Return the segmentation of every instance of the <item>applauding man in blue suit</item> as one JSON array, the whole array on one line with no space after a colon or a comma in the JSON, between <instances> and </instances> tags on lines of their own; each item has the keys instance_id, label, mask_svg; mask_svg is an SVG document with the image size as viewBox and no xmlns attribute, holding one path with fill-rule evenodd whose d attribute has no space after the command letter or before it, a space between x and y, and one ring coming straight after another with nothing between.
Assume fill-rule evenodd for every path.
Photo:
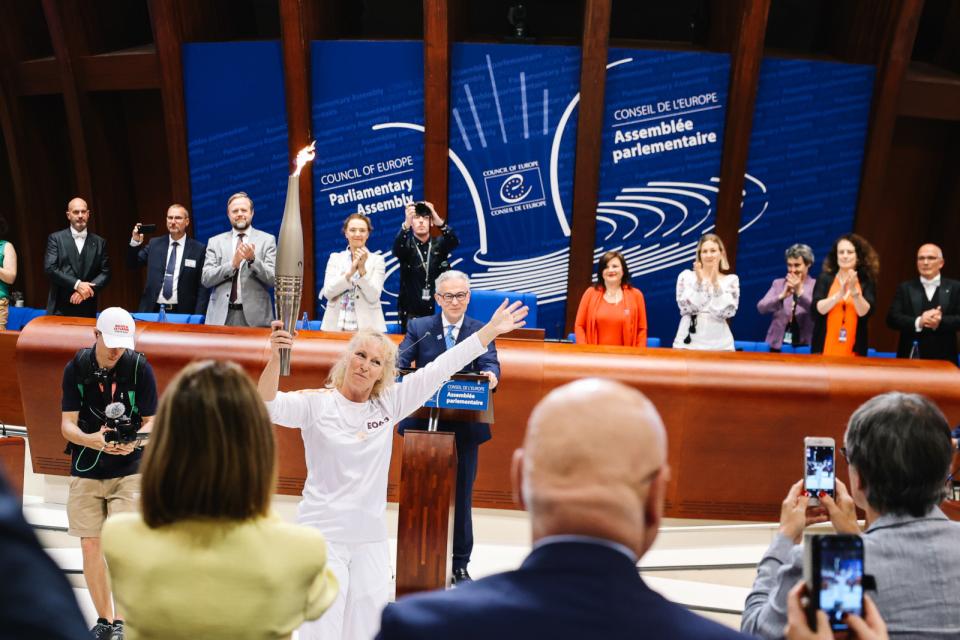
<instances>
[{"instance_id":1,"label":"applauding man in blue suit","mask_svg":"<svg viewBox=\"0 0 960 640\"><path fill-rule=\"evenodd\" d=\"M586 379L560 387L545 397L530 416L523 449L514 453L512 475L514 494L530 514L534 549L517 570L491 576L456 589L403 597L384 609L379 639L422 638L490 639L533 638L567 639L730 640L748 637L696 615L652 591L638 574L637 562L653 544L661 523L669 475L666 434L657 410L639 391L611 381Z\"/></svg>"},{"instance_id":2,"label":"applauding man in blue suit","mask_svg":"<svg viewBox=\"0 0 960 640\"><path fill-rule=\"evenodd\" d=\"M399 348L398 365L402 368L425 366L447 350L479 330L485 323L466 316L470 293L469 277L461 271L449 270L437 277L435 299L443 311L438 315L409 319L405 337ZM473 546L472 515L472 491L476 476L479 445L491 438L490 426L486 423L447 422L441 421L438 426L439 431L449 431L455 434L458 459L454 524L452 578L454 584L468 582L470 578L467 568ZM492 391L498 383L500 369L495 344L491 341L485 353L465 367L463 371L486 374ZM406 428L426 429L426 421L408 418L400 423L399 430L401 436Z\"/></svg>"}]
</instances>

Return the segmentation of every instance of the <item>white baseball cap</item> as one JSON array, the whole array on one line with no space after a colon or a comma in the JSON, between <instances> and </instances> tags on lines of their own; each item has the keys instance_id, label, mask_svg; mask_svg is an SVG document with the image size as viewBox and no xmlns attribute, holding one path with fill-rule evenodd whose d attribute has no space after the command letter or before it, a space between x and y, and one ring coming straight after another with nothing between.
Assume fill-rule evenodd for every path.
<instances>
[{"instance_id":1,"label":"white baseball cap","mask_svg":"<svg viewBox=\"0 0 960 640\"><path fill-rule=\"evenodd\" d=\"M97 320L96 328L102 335L104 343L108 348L119 348L134 349L135 322L132 316L125 310L119 307L112 307L101 312Z\"/></svg>"}]
</instances>

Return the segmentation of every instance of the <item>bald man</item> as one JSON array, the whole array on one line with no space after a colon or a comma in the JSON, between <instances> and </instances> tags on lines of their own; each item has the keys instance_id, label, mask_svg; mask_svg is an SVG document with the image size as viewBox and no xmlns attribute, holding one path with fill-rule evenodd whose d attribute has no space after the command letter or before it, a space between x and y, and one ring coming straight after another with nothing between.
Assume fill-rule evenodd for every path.
<instances>
[{"instance_id":1,"label":"bald man","mask_svg":"<svg viewBox=\"0 0 960 640\"><path fill-rule=\"evenodd\" d=\"M472 582L452 590L406 596L384 610L379 639L447 638L460 639L557 638L731 639L748 637L696 615L650 590L639 576L636 563L655 541L661 521L669 472L665 431L656 409L641 393L618 383L589 378L560 387L545 397L531 414L523 448L514 453L512 476L515 500L530 513L534 548L519 569Z\"/></svg>"},{"instance_id":2,"label":"bald man","mask_svg":"<svg viewBox=\"0 0 960 640\"><path fill-rule=\"evenodd\" d=\"M77 197L68 202L66 214L69 227L48 236L43 268L50 281L46 314L85 317L96 317L100 292L110 280L110 268L105 239L89 231L87 227L92 213L84 199Z\"/></svg>"},{"instance_id":3,"label":"bald man","mask_svg":"<svg viewBox=\"0 0 960 640\"><path fill-rule=\"evenodd\" d=\"M909 358L916 341L920 359L942 359L958 365L957 333L960 328L960 281L942 278L941 273L944 263L942 250L935 244L925 244L919 248L917 256L917 268L920 276L900 284L887 316L887 326L900 332L897 353L898 358Z\"/></svg>"}]
</instances>

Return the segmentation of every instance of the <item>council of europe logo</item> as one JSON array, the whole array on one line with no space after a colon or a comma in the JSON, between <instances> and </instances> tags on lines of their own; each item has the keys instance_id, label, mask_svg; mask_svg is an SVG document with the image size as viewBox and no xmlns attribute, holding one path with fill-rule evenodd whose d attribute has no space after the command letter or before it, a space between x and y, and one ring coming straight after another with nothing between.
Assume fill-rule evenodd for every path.
<instances>
[{"instance_id":1,"label":"council of europe logo","mask_svg":"<svg viewBox=\"0 0 960 640\"><path fill-rule=\"evenodd\" d=\"M508 213L545 205L545 195L538 163L534 161L517 165L513 165L485 171L483 175L490 212Z\"/></svg>"}]
</instances>

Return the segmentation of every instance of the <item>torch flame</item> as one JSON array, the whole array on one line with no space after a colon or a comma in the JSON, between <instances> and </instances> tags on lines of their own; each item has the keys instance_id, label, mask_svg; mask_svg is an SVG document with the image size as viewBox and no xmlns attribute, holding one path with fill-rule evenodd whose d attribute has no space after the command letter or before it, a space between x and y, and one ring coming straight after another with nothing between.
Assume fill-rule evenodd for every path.
<instances>
[{"instance_id":1,"label":"torch flame","mask_svg":"<svg viewBox=\"0 0 960 640\"><path fill-rule=\"evenodd\" d=\"M316 154L315 147L316 141L314 140L306 147L305 147L298 152L296 158L296 170L292 175L298 177L306 164L314 159Z\"/></svg>"}]
</instances>

